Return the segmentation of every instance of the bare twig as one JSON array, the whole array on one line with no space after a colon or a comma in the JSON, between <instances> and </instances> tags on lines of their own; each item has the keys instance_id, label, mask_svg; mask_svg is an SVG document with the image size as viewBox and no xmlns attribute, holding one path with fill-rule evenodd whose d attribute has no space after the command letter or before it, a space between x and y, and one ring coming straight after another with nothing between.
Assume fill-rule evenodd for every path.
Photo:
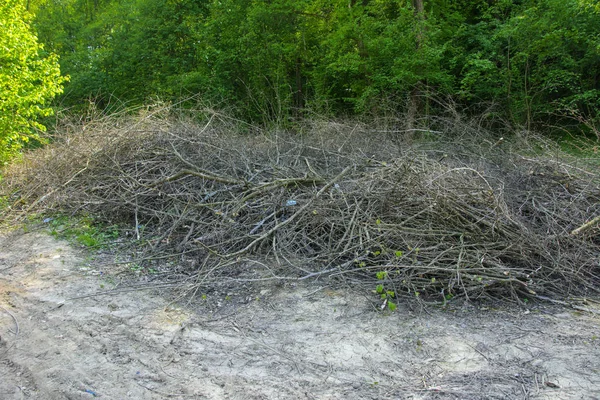
<instances>
[{"instance_id":1,"label":"bare twig","mask_svg":"<svg viewBox=\"0 0 600 400\"><path fill-rule=\"evenodd\" d=\"M237 184L242 185L246 184L245 182L232 179L212 174L208 174L187 169L184 169L171 176L147 185L148 188L152 188L163 184L169 182L175 181L182 178L186 176L195 176L200 178L214 181L222 183Z\"/></svg>"},{"instance_id":2,"label":"bare twig","mask_svg":"<svg viewBox=\"0 0 600 400\"><path fill-rule=\"evenodd\" d=\"M15 324L16 328L15 333L14 331L15 337L18 337L20 330L18 321L14 315L4 307L0 306L1 311L2 310L10 316L13 320Z\"/></svg>"},{"instance_id":3,"label":"bare twig","mask_svg":"<svg viewBox=\"0 0 600 400\"><path fill-rule=\"evenodd\" d=\"M571 235L577 235L590 229L596 224L600 223L600 215L587 222L571 232Z\"/></svg>"}]
</instances>

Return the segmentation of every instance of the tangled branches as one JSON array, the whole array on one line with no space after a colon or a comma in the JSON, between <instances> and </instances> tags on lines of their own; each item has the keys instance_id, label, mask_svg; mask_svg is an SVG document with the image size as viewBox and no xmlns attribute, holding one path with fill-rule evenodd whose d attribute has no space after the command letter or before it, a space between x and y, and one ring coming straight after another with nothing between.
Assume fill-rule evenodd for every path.
<instances>
[{"instance_id":1,"label":"tangled branches","mask_svg":"<svg viewBox=\"0 0 600 400\"><path fill-rule=\"evenodd\" d=\"M129 225L146 254L172 256L178 260L178 268L194 275L190 288L219 280L303 279L332 276L373 287L378 281L397 294L426 295L442 300L455 296L523 297L534 293L556 295L597 293L600 274L600 248L599 227L590 226L578 236L570 233L600 212L600 177L595 170L546 153L521 142L519 152L482 133L453 124L440 124L438 137L402 147L387 133L372 133L362 125L347 126L333 123L309 127L302 135L282 132L237 134L235 126L213 115L204 126L149 117L131 121L105 119L80 126L53 145L28 155L23 163L7 171L3 189L11 203L12 216L24 211L86 212L108 222Z\"/></svg>"}]
</instances>

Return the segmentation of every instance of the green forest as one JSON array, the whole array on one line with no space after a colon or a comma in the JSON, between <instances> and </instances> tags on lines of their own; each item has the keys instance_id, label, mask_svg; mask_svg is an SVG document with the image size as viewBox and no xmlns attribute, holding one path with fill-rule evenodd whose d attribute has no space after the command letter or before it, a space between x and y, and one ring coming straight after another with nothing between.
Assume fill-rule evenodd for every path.
<instances>
[{"instance_id":1,"label":"green forest","mask_svg":"<svg viewBox=\"0 0 600 400\"><path fill-rule=\"evenodd\" d=\"M35 86L35 94L18 95L29 111L17 114L30 121L16 122L22 139L28 137L22 127L40 127L31 122L45 113L46 106L80 109L92 102L101 107L116 101L130 105L156 101L178 102L200 99L217 107L229 109L244 120L284 122L314 114L333 116L374 116L398 112L435 113L435 103L428 100L435 95L450 99L467 113L490 112L497 118L519 127L576 126L592 136L598 135L600 96L600 4L592 0L271 0L2 0L1 24L2 64L0 75L0 118L14 115L15 79ZM34 72L22 75L13 73L25 58ZM10 134L2 134L5 146ZM12 145L19 146L13 134Z\"/></svg>"}]
</instances>

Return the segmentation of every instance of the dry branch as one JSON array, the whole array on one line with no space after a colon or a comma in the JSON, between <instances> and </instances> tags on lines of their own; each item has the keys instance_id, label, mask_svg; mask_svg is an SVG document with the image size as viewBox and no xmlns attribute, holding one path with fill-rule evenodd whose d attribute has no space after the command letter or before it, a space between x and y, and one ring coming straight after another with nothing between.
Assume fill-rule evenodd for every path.
<instances>
[{"instance_id":1,"label":"dry branch","mask_svg":"<svg viewBox=\"0 0 600 400\"><path fill-rule=\"evenodd\" d=\"M148 188L152 188L163 184L168 182L172 182L180 179L186 176L194 176L213 181L223 183L239 185L244 185L248 183L242 181L234 180L228 178L210 174L194 171L188 169L184 169L173 175L169 177L160 180L151 184L147 185Z\"/></svg>"},{"instance_id":2,"label":"dry branch","mask_svg":"<svg viewBox=\"0 0 600 400\"><path fill-rule=\"evenodd\" d=\"M587 222L571 232L571 235L577 235L586 231L592 228L595 224L600 223L600 215Z\"/></svg>"},{"instance_id":3,"label":"dry branch","mask_svg":"<svg viewBox=\"0 0 600 400\"><path fill-rule=\"evenodd\" d=\"M136 257L142 264L191 273L195 278L179 285L194 294L200 285L228 282L321 278L344 279L372 288L379 283L400 293L430 295L436 299L456 296L505 298L522 296L597 293L600 281L600 244L597 236L579 234L595 228L600 216L586 222L590 215L600 214L600 178L598 169L574 162L544 141L536 142L531 151L513 151L511 139L504 139L500 147L497 139L472 127L437 120L438 141L398 147L385 133L377 133L361 125L331 124L309 129L301 136L277 132L277 136L232 134L237 128L211 118L204 126L145 117L142 121L98 121L89 126L69 126L70 133L64 140L25 156L24 162L7 169L1 188L12 206L6 217L32 212L88 213L103 221L125 225L136 240ZM539 154L539 146L549 146L548 155L524 156L520 153ZM178 260L177 264L166 268L164 260Z\"/></svg>"},{"instance_id":4,"label":"dry branch","mask_svg":"<svg viewBox=\"0 0 600 400\"><path fill-rule=\"evenodd\" d=\"M339 174L327 183L319 192L303 206L286 220L276 225L271 229L259 237L254 240L244 248L233 253L228 254L222 257L231 259L232 258L238 257L246 253L259 243L270 236L274 233L292 222L306 210L318 197L332 186L342 177L348 173L352 168L351 166L347 167Z\"/></svg>"}]
</instances>

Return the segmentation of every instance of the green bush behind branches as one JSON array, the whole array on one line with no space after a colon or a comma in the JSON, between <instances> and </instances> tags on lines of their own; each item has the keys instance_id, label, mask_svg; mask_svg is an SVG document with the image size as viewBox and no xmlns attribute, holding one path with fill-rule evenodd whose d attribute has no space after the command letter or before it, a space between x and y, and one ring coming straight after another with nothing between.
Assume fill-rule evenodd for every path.
<instances>
[{"instance_id":1,"label":"green bush behind branches","mask_svg":"<svg viewBox=\"0 0 600 400\"><path fill-rule=\"evenodd\" d=\"M406 109L409 98L434 93L454 98L464 108L480 113L494 103L494 112L506 120L531 129L532 124L567 124L565 118L598 136L600 96L600 8L593 0L458 0L423 0L423 12L416 11L417 0L277 0L266 1L226 0L31 0L38 36L48 49L60 55L62 72L73 77L60 101L62 105L80 105L91 96L97 104L106 105L115 98L138 105L155 98L177 101L196 95L214 104L235 108L244 119L281 121L315 112L338 116L348 114L379 114ZM416 104L418 111L429 112L427 99Z\"/></svg>"}]
</instances>

